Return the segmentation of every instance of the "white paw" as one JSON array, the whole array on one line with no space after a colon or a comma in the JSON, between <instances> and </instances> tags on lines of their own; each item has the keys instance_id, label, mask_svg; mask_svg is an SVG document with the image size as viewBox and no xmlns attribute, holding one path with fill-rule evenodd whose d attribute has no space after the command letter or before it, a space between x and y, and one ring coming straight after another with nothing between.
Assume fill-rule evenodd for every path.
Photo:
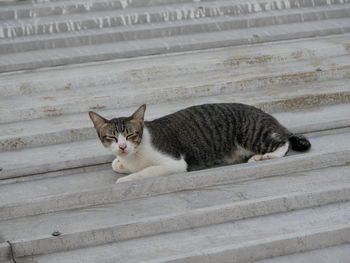
<instances>
[{"instance_id":1,"label":"white paw","mask_svg":"<svg viewBox=\"0 0 350 263\"><path fill-rule=\"evenodd\" d=\"M118 179L117 179L116 183L120 183L124 182L133 181L134 179L129 176L126 176L122 177Z\"/></svg>"},{"instance_id":2,"label":"white paw","mask_svg":"<svg viewBox=\"0 0 350 263\"><path fill-rule=\"evenodd\" d=\"M267 160L274 159L272 158L274 157L269 154L265 154L262 156L262 160Z\"/></svg>"},{"instance_id":3,"label":"white paw","mask_svg":"<svg viewBox=\"0 0 350 263\"><path fill-rule=\"evenodd\" d=\"M113 171L124 174L130 173L130 171L124 167L124 166L120 160L121 159L116 158L112 163L112 167Z\"/></svg>"},{"instance_id":4,"label":"white paw","mask_svg":"<svg viewBox=\"0 0 350 263\"><path fill-rule=\"evenodd\" d=\"M253 156L248 160L248 163L254 162L258 161L263 160L264 157L262 156L264 155L258 154Z\"/></svg>"}]
</instances>

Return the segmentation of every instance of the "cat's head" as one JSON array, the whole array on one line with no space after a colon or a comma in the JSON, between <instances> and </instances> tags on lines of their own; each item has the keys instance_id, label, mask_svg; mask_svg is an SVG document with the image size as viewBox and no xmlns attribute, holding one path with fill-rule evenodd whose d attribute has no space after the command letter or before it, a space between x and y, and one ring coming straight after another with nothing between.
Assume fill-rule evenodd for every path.
<instances>
[{"instance_id":1,"label":"cat's head","mask_svg":"<svg viewBox=\"0 0 350 263\"><path fill-rule=\"evenodd\" d=\"M91 111L90 110L89 115L96 129L98 135L103 145L108 149L112 151L116 156L125 157L131 155L135 153L142 140L142 137L144 125L144 114L146 109L146 105L144 104L137 109L130 117L125 117L115 118L108 120L96 113Z\"/></svg>"}]
</instances>

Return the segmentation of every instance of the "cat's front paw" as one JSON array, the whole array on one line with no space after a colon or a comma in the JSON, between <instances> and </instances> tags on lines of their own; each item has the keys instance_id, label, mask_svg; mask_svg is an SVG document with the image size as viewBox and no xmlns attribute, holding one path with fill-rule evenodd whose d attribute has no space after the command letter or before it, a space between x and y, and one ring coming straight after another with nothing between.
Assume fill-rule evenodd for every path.
<instances>
[{"instance_id":1,"label":"cat's front paw","mask_svg":"<svg viewBox=\"0 0 350 263\"><path fill-rule=\"evenodd\" d=\"M116 183L119 183L126 182L134 180L134 179L129 176L123 176L125 177L120 177L122 178L117 179Z\"/></svg>"},{"instance_id":2,"label":"cat's front paw","mask_svg":"<svg viewBox=\"0 0 350 263\"><path fill-rule=\"evenodd\" d=\"M112 167L113 171L123 174L127 174L131 172L127 169L125 167L122 163L120 159L116 158L112 163Z\"/></svg>"}]
</instances>

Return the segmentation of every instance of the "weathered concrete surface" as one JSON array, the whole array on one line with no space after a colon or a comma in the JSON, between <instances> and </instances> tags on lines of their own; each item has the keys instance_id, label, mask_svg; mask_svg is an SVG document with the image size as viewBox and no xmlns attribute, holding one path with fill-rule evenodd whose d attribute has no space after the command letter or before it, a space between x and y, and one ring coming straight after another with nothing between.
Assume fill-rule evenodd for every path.
<instances>
[{"instance_id":1,"label":"weathered concrete surface","mask_svg":"<svg viewBox=\"0 0 350 263\"><path fill-rule=\"evenodd\" d=\"M47 257L43 256L35 257L36 262L59 262L66 259L72 262L97 262L111 262L122 258L124 262L212 262L230 262L233 258L235 262L246 262L280 255L286 253L295 253L319 247L340 245L349 241L350 228L348 222L349 203L343 203L324 207L295 211L284 214L273 215L229 223L148 237L97 247L58 254L54 254Z\"/></svg>"},{"instance_id":2,"label":"weathered concrete surface","mask_svg":"<svg viewBox=\"0 0 350 263\"><path fill-rule=\"evenodd\" d=\"M69 3L57 1L50 1L51 12L45 9L44 4L35 7L25 6L15 9L0 7L0 12L6 20L1 20L0 35L0 72L6 72L18 70L80 63L92 61L109 60L115 58L131 57L236 45L336 34L350 33L349 20L350 7L348 0L336 1L320 1L308 0L304 1L274 0L260 0L258 1L187 1L172 5L168 8L164 8L162 1L148 2L137 8L129 8L129 1L110 1L98 4L94 2L85 5L78 4L73 7ZM112 10L108 9L107 4Z\"/></svg>"},{"instance_id":3,"label":"weathered concrete surface","mask_svg":"<svg viewBox=\"0 0 350 263\"><path fill-rule=\"evenodd\" d=\"M198 52L190 52L124 59L80 65L74 65L62 67L57 67L54 71L50 68L24 72L1 73L0 96L25 95L39 93L47 91L54 92L61 90L78 90L82 88L89 90L97 86L117 86L123 84L143 82L148 83L155 81L178 78L191 75L196 75L218 71L229 71L233 74L243 73L259 77L265 76L266 72L261 72L262 67L273 68L270 73L276 72L286 73L297 72L307 65L310 70L323 69L320 62L327 58L349 55L350 38L348 34L311 39L307 39L268 43L257 45L248 45L210 50L202 50ZM285 64L293 61L301 63L301 61L307 62L299 67L289 67L288 72ZM302 77L293 76L293 84L301 83ZM271 80L267 85L278 85L283 84ZM276 63L280 67L273 67ZM248 86L241 86L242 90ZM260 82L256 81L255 86Z\"/></svg>"},{"instance_id":4,"label":"weathered concrete surface","mask_svg":"<svg viewBox=\"0 0 350 263\"><path fill-rule=\"evenodd\" d=\"M59 194L49 191L50 182L53 182L51 188L55 185L59 188L61 188L60 184L51 180L40 183L31 190L25 190L31 197L21 194L18 200L8 201L1 207L2 215L2 219L12 218L21 216L45 213L54 211L58 211L71 208L83 207L112 202L133 199L142 197L174 192L181 190L191 190L208 186L231 183L264 178L269 176L299 172L347 164L349 159L349 153L348 138L342 134L334 134L332 135L317 136L311 141L315 145L313 148L314 153L291 156L291 157L262 163L258 165L250 164L244 164L219 168L197 172L188 173L150 179L140 182L133 182L122 184L103 185L103 182L93 188L89 187L89 179L82 180L73 175L71 179L78 190L74 191L68 187ZM12 190L21 192L26 185L30 185L29 182L21 186L9 186L10 191ZM117 178L110 173L106 171L104 176L110 176L109 182ZM98 180L99 173L95 173L95 180ZM2 198L6 199L7 191L5 191ZM332 147L328 147L329 141L333 142ZM36 192L36 187L45 188ZM66 181L63 176L61 183ZM0 188L5 188L8 186L4 185ZM93 181L94 175L91 175Z\"/></svg>"},{"instance_id":5,"label":"weathered concrete surface","mask_svg":"<svg viewBox=\"0 0 350 263\"><path fill-rule=\"evenodd\" d=\"M1 56L0 67L0 72L4 72L27 69L33 69L43 67L48 67L112 59L168 53L222 47L266 42L329 35L346 33L350 33L349 18L343 18L329 21L313 22L306 22L299 25L281 25L269 26L262 28L239 29L232 31L223 31L210 33L196 34L195 37L181 36L168 37L133 41L126 41L110 44L106 44L67 48L61 51L59 56L56 50L48 50L18 53L10 54Z\"/></svg>"},{"instance_id":6,"label":"weathered concrete surface","mask_svg":"<svg viewBox=\"0 0 350 263\"><path fill-rule=\"evenodd\" d=\"M39 18L38 9L34 7L30 8L34 16L29 19L23 17L12 17L13 20L4 21L4 27L1 32L3 38L13 38L37 35L70 32L83 31L89 29L99 29L119 27L125 27L131 25L147 24L151 23L172 22L194 20L225 16L230 16L234 17L239 16L249 17L248 14L255 14L255 18L259 14L266 15L275 11L278 15L283 14L285 9L290 16L286 16L290 23L298 21L312 19L310 15L305 17L292 15L295 9L303 12L311 10L315 12L323 11L322 15L326 15L326 11L333 13L337 19L343 14L337 9L343 7L343 12L349 1L342 1L344 5L337 5L336 1L333 2L333 8L329 8L332 3L329 1L275 1L261 0L259 1L195 1L191 3L183 3L180 5L172 5L170 9L153 2L152 6L129 9L130 8L115 10L107 9L107 4L103 12L92 9L77 14L69 13L62 9L63 14L55 15L48 12L43 16ZM323 19L319 12L316 19ZM6 9L1 12L5 17L6 15ZM249 23L245 26L252 26L254 23ZM15 9L17 13L24 10ZM93 13L89 17L85 13ZM279 23L283 23L283 19L279 19ZM328 19L333 17L328 14ZM269 23L266 20L264 24ZM111 0L111 4L115 4Z\"/></svg>"},{"instance_id":7,"label":"weathered concrete surface","mask_svg":"<svg viewBox=\"0 0 350 263\"><path fill-rule=\"evenodd\" d=\"M350 70L349 0L278 0L236 1L144 0L61 1L0 2L0 72L0 93L0 262L8 262L13 254L16 262L124 262L216 262L248 262L290 255L282 260L312 260L329 251L331 255L340 254L339 260L346 258L350 234L349 217L350 188L349 173L350 147L349 86ZM148 103L147 119L152 119L190 105L213 102L234 102L253 104L271 113L293 132L305 133L312 143L312 150L304 154L289 153L285 158L251 164L242 164L119 184L113 184L120 175L111 171L110 164L113 157L101 146L86 112L94 110L108 117L128 115L141 103ZM55 230L63 233L58 237L50 236ZM202 50L214 47L227 47L218 49ZM66 66L51 68L40 68L59 65ZM32 71L18 71L24 69L37 69ZM177 55L171 52L186 51Z\"/></svg>"},{"instance_id":8,"label":"weathered concrete surface","mask_svg":"<svg viewBox=\"0 0 350 263\"><path fill-rule=\"evenodd\" d=\"M180 192L169 195L129 201L67 212L57 213L8 221L0 222L1 236L6 239L11 240L18 256L34 254L42 254L117 241L150 235L221 223L269 214L294 210L350 200L350 194L349 167L332 168L269 179L201 189L191 192ZM59 230L62 234L59 239L50 236L54 229ZM334 181L329 177L330 173L334 176Z\"/></svg>"},{"instance_id":9,"label":"weathered concrete surface","mask_svg":"<svg viewBox=\"0 0 350 263\"><path fill-rule=\"evenodd\" d=\"M305 112L305 114L314 114L317 119L312 119L312 122L324 123L329 122L342 121L346 123L349 117L346 113L350 99L350 88L342 81L330 81L308 85L308 89L303 89L304 85L292 86L288 89L274 88L261 88L255 91L234 93L225 95L208 96L202 97L200 92L189 88L188 91L194 96L183 100L180 102L172 100L167 102L163 96L164 101L156 105L149 104L146 114L146 119L151 120L164 114L171 113L183 108L204 103L233 102L244 103L256 106L272 114L289 111L318 107L322 107L323 111L329 112L329 116L332 115L332 119L325 119L314 111L310 113ZM66 143L87 140L96 138L96 133L87 114L83 109L90 106L84 104L94 103L101 104L95 100L84 101L82 94L81 106L77 106L85 113L75 113L68 116L61 111L58 115L50 118L46 115L44 119L36 119L27 121L13 122L0 125L0 130L3 134L0 137L0 151L9 151L60 143ZM32 112L37 115L43 114L47 115L48 108L52 111L59 112L58 108L67 109L62 111L70 111L70 106L47 106L33 105L33 108L29 109L7 110L5 106L3 111L8 113L7 118L12 115L21 115L21 111L25 117ZM95 110L104 116L111 118L117 116L129 116L140 104L131 107L106 110ZM113 106L113 98L120 100L117 96L101 96L107 98L111 106ZM296 128L297 124L292 123L286 126L292 129ZM152 100L152 92L149 92L150 100ZM79 105L79 101L77 101L71 105ZM140 96L140 103L142 100L142 96ZM337 110L340 113L334 114ZM134 96L131 100L135 100ZM328 110L324 110L325 106Z\"/></svg>"},{"instance_id":10,"label":"weathered concrete surface","mask_svg":"<svg viewBox=\"0 0 350 263\"><path fill-rule=\"evenodd\" d=\"M318 249L306 252L280 257L264 260L255 263L311 263L309 262L327 263L331 262L338 263L348 263L350 256L350 245L346 244L347 245L343 245L332 247L322 249Z\"/></svg>"},{"instance_id":11,"label":"weathered concrete surface","mask_svg":"<svg viewBox=\"0 0 350 263\"><path fill-rule=\"evenodd\" d=\"M330 9L329 7L303 9L303 13L300 14L300 10L289 10L285 12L279 11L264 13L257 15L251 18L244 16L244 10L238 15L230 12L235 9L239 10L230 0L221 4L208 2L197 4L197 8L190 7L187 11L183 5L177 9L174 5L168 16L163 16L164 12L164 7L154 8L149 12L145 13L137 14L137 10L125 19L125 14L117 14L119 12L105 13L103 17L86 17L85 13L82 17L89 20L82 21L78 16L71 17L68 24L64 16L47 19L41 19L38 21L26 21L16 22L7 26L8 31L4 33L10 40L4 42L0 47L0 54L23 52L45 49L50 49L63 48L87 45L93 45L125 41L130 41L171 36L213 32L220 30L228 30L273 25L286 24L310 21L335 18L339 19L348 17L350 12L350 6L344 5ZM128 28L128 23L133 24L142 24L146 21L145 25L140 25ZM85 30L79 34L72 34L72 31L80 31L82 27ZM42 37L40 35L49 33L51 35ZM19 38L12 40L12 34ZM151 27L146 23L155 22ZM182 13L180 19L178 19L180 11ZM168 22L174 20L171 24L162 22ZM200 18L200 23L195 20ZM205 5L210 5L206 9ZM218 13L217 9L221 9ZM100 29L104 27L107 29Z\"/></svg>"},{"instance_id":12,"label":"weathered concrete surface","mask_svg":"<svg viewBox=\"0 0 350 263\"><path fill-rule=\"evenodd\" d=\"M91 89L81 89L52 92L44 92L40 94L5 97L0 100L1 104L0 108L4 113L0 119L0 123L16 122L16 121L59 116L92 110L108 110L126 107L134 105L136 107L144 102L152 104L163 102L168 102L191 98L195 98L207 96L230 95L229 101L242 101L250 104L254 103L254 99L248 100L254 91L259 89L258 97L261 101L270 99L281 99L289 90L290 96L302 96L310 94L321 94L347 92L349 87L339 82L317 82L313 84L309 84L307 89L301 89L301 85L312 80L331 80L349 77L350 64L349 66L350 57L345 56L334 58L328 58L318 63L322 70L317 72L314 63L292 63L287 66L295 68L287 73L286 66L276 65L270 67L271 73L266 73L264 77L251 75L243 77L244 71L238 76L229 71L208 73L200 79L199 75L181 77L176 81L170 78L166 80L159 80L155 83L137 83L98 87ZM233 96L242 86L246 86L245 90L252 93L243 93L234 100ZM275 84L264 88L264 82L279 82L279 87ZM343 98L343 102L348 102L346 93L339 98ZM102 95L99 88L104 89ZM273 71L280 66L280 70ZM299 76L300 83L296 82ZM260 81L260 86L255 84ZM10 105L18 105L14 108ZM295 84L291 83L291 78ZM340 104L342 99L338 99Z\"/></svg>"}]
</instances>

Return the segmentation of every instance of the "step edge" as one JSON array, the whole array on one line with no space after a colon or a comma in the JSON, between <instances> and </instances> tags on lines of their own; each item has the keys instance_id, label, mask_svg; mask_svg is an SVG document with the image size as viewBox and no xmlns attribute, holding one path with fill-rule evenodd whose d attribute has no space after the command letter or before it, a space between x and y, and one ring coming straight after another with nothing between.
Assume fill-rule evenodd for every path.
<instances>
[{"instance_id":1,"label":"step edge","mask_svg":"<svg viewBox=\"0 0 350 263\"><path fill-rule=\"evenodd\" d=\"M243 263L270 258L285 255L297 253L339 245L350 243L350 224L341 224L330 227L300 232L296 232L258 240L254 242L247 242L240 245L230 245L209 249L205 249L184 255L175 256L164 259L154 260L150 260L144 263L171 263L194 262L201 262L205 263L218 262L228 262ZM255 253L258 249L259 253Z\"/></svg>"},{"instance_id":2,"label":"step edge","mask_svg":"<svg viewBox=\"0 0 350 263\"><path fill-rule=\"evenodd\" d=\"M42 214L70 209L82 208L92 206L147 197L211 186L248 181L289 174L293 173L349 164L350 154L350 149L345 149L338 151L324 152L307 155L303 154L296 155L285 158L267 161L257 164L239 164L227 167L214 168L206 170L182 174L170 175L162 177L143 179L143 180L120 183L115 185L88 190L76 192L65 193L61 195L53 195L31 199L27 202L18 202L1 206L2 211L0 220L6 220L26 216ZM13 207L17 207L16 214L13 214ZM65 200L69 200L69 206L65 205ZM234 179L229 175L235 174Z\"/></svg>"},{"instance_id":3,"label":"step edge","mask_svg":"<svg viewBox=\"0 0 350 263\"><path fill-rule=\"evenodd\" d=\"M188 213L181 213L152 217L136 222L131 222L120 225L111 226L104 228L91 229L73 233L65 233L58 237L40 236L34 239L23 239L10 241L14 247L15 254L20 257L30 255L52 253L91 246L95 246L115 242L165 233L169 233L199 227L252 218L269 215L277 213L283 213L341 202L345 202L350 200L350 188L339 188L325 191L317 191L314 193L296 193L288 195L284 195L239 202L216 207L193 210ZM90 240L82 246L77 244L77 240ZM329 200L325 200L325 195L329 197ZM97 236L102 232L100 240ZM321 202L316 199L322 197ZM307 203L300 204L301 200ZM204 222L206 218L209 222ZM68 243L68 247L63 247Z\"/></svg>"}]
</instances>

